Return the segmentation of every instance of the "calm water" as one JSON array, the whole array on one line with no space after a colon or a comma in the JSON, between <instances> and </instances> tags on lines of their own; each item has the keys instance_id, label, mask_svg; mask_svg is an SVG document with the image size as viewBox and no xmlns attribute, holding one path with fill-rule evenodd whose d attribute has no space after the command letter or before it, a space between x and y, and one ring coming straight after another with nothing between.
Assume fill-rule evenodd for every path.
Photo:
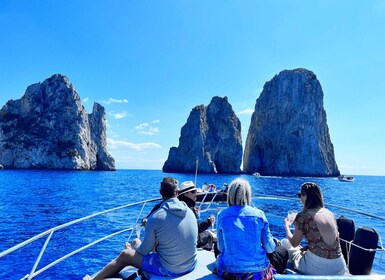
<instances>
[{"instance_id":1,"label":"calm water","mask_svg":"<svg viewBox=\"0 0 385 280\"><path fill-rule=\"evenodd\" d=\"M0 176L0 252L50 228L87 215L136 201L159 197L159 183L164 176L175 176L179 181L194 180L192 174L165 174L160 171L138 170L119 170L115 172L94 172L2 170ZM385 217L385 208L383 203L382 192L385 185L385 177L367 176L357 176L354 183L340 182L333 178L266 178L241 175L251 183L254 194L280 195L293 197L298 193L300 184L306 181L314 181L322 187L326 203L342 206ZM102 236L107 233L125 228L134 222L136 216L124 211L116 214L110 214L78 226L74 226L54 235L42 260L43 265L53 261L52 256L61 256ZM129 234L123 234L101 243L95 248L90 248L51 268L36 279L79 279L87 273L94 273L119 253ZM30 271L44 241L43 240L0 259L0 279L19 279ZM291 209L301 209L300 201L261 201L255 198L254 203L266 212L274 235L280 238L284 237L282 217ZM224 182L229 183L237 175L199 175L197 179L198 186L206 182L222 186ZM375 228L381 235L385 236L384 224L372 219L360 219L351 215L347 215L355 219L356 226L369 226ZM339 210L331 209L338 216L346 214Z\"/></svg>"}]
</instances>

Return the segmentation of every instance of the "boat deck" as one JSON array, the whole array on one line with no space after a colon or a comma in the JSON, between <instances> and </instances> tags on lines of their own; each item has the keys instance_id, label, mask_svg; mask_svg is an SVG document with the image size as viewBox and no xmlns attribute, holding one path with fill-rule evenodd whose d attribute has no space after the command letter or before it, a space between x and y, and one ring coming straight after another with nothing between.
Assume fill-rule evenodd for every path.
<instances>
[{"instance_id":1,"label":"boat deck","mask_svg":"<svg viewBox=\"0 0 385 280\"><path fill-rule=\"evenodd\" d=\"M191 272L185 275L177 277L163 277L155 275L151 275L147 273L140 279L163 280L167 279L172 280L202 280L221 279L221 278L211 273L214 267L215 260L214 253L206 250L198 249L198 254L197 258L198 260L196 268ZM295 272L289 269L287 274L279 274L275 275L274 279L281 280L293 280L298 279L319 280L323 279L324 280L354 280L385 280L385 275L349 275L351 274L338 276L336 275L328 276L302 275ZM106 278L109 280L123 280L135 273L137 269L132 267L127 267L120 272L119 276L111 278Z\"/></svg>"},{"instance_id":2,"label":"boat deck","mask_svg":"<svg viewBox=\"0 0 385 280\"><path fill-rule=\"evenodd\" d=\"M157 203L159 198L137 202L113 208L71 221L47 230L39 234L0 253L0 258L10 254L38 240L42 240L46 239L31 271L27 274L23 273L24 277L21 279L32 279L63 260L67 259L80 252L103 241L122 234L128 235L125 239L130 241L134 233L138 229L139 221L146 211L145 205L151 209L153 203ZM94 238L92 242L89 241L84 245L71 252L62 255L55 259L50 263L39 266L42 257L54 233L66 229L71 226L110 213L122 210L123 209L129 209L138 214L137 217L132 219L133 224L121 229L119 228L104 236L103 235L97 239ZM368 249L360 247L360 249L375 251L381 251L381 255L378 259L378 265L373 268L371 275L316 276L304 275L300 275L289 269L287 274L275 275L275 279L287 280L294 279L308 279L312 280L329 279L339 280L346 279L372 280L385 279L385 270L382 264L382 254L385 250L382 245L382 240L379 247L375 249ZM203 250L198 250L197 262L197 266L191 273L178 277L162 277L151 275L144 275L136 279L152 279L156 280L167 279L183 280L184 279L207 279L221 279L212 273L215 263L214 253ZM275 201L296 201L296 198L284 197L268 195L258 195L253 198L261 200L259 202L267 200L270 206ZM361 215L365 217L385 222L385 218L377 216L371 214L334 205L327 205L330 207ZM201 213L209 214L216 211L220 211L222 207L220 203L214 203L210 202L200 204L208 207L201 208ZM115 277L107 278L111 280L117 280L126 279L138 270L132 267L126 267ZM271 221L275 219L275 215L271 215ZM276 217L282 219L281 215ZM135 277L130 278L128 279L135 279ZM352 245L358 246L353 243Z\"/></svg>"}]
</instances>

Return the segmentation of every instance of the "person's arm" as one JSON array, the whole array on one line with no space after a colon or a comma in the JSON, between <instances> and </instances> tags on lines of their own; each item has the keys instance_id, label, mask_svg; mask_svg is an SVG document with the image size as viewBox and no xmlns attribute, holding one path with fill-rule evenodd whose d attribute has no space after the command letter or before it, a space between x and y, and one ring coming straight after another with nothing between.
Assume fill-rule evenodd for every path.
<instances>
[{"instance_id":1,"label":"person's arm","mask_svg":"<svg viewBox=\"0 0 385 280\"><path fill-rule=\"evenodd\" d=\"M211 226L211 222L210 217L205 220L199 223L198 221L198 233L200 233L206 230Z\"/></svg>"},{"instance_id":2,"label":"person's arm","mask_svg":"<svg viewBox=\"0 0 385 280\"><path fill-rule=\"evenodd\" d=\"M265 215L263 214L262 218L264 225L264 226L261 233L261 240L263 248L265 249L266 253L273 253L276 247L276 244L272 235L269 228L269 224L267 220Z\"/></svg>"},{"instance_id":3,"label":"person's arm","mask_svg":"<svg viewBox=\"0 0 385 280\"><path fill-rule=\"evenodd\" d=\"M294 234L292 233L290 229L290 224L291 226L292 222L290 219L291 218L286 217L284 221L284 225L286 234L290 243L293 247L297 247L300 243L302 239L303 235L303 231L298 228L298 223L294 223L295 227L294 232Z\"/></svg>"},{"instance_id":4,"label":"person's arm","mask_svg":"<svg viewBox=\"0 0 385 280\"><path fill-rule=\"evenodd\" d=\"M152 218L148 219L148 220L144 234L143 242L140 245L137 249L138 252L142 255L146 255L150 253L154 248L156 243L155 229L155 225L156 221L155 222Z\"/></svg>"}]
</instances>

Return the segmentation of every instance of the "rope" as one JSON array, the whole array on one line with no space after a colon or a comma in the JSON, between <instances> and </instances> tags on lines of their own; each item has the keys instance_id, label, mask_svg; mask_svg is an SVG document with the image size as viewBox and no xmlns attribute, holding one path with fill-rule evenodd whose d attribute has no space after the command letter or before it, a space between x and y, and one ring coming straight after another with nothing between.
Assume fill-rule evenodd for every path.
<instances>
[{"instance_id":1,"label":"rope","mask_svg":"<svg viewBox=\"0 0 385 280\"><path fill-rule=\"evenodd\" d=\"M354 246L362 250L370 252L384 251L385 249L385 247L384 249L381 244L381 247L374 249L362 247L362 246L355 244L353 240L349 241L341 238L339 239L343 241L347 243L345 244L350 244L350 248L352 246ZM350 251L349 252L350 254Z\"/></svg>"},{"instance_id":2,"label":"rope","mask_svg":"<svg viewBox=\"0 0 385 280\"><path fill-rule=\"evenodd\" d=\"M346 253L347 257L346 255L347 259L346 261L347 263L347 267L349 267L350 259L350 254L352 241L348 241L344 239L340 238L340 240L345 242Z\"/></svg>"},{"instance_id":3,"label":"rope","mask_svg":"<svg viewBox=\"0 0 385 280\"><path fill-rule=\"evenodd\" d=\"M381 235L378 233L379 238L380 248L382 249L381 252L379 259L379 265L382 269L383 268L385 267L382 265L381 264L384 251L384 247L383 246Z\"/></svg>"},{"instance_id":4,"label":"rope","mask_svg":"<svg viewBox=\"0 0 385 280\"><path fill-rule=\"evenodd\" d=\"M128 240L128 242L130 241L134 230L138 230L138 226L140 230L140 225L138 225L138 224L139 219L141 216L144 208L146 204L146 202L144 202L140 211L138 215L137 216L134 226L133 226L129 236L127 240Z\"/></svg>"}]
</instances>

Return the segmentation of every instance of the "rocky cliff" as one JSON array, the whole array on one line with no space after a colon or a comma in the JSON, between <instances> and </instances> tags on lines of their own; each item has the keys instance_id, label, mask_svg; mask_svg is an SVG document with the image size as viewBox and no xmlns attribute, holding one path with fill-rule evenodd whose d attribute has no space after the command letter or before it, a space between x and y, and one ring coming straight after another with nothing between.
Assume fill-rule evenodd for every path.
<instances>
[{"instance_id":1,"label":"rocky cliff","mask_svg":"<svg viewBox=\"0 0 385 280\"><path fill-rule=\"evenodd\" d=\"M191 111L186 124L182 128L178 147L171 147L168 158L163 167L163 172L195 172L197 157L199 162L197 170L201 173L239 173L242 159L242 150L241 127L240 122L233 110L226 97L222 98L215 96L207 107L203 105L197 106Z\"/></svg>"},{"instance_id":2,"label":"rocky cliff","mask_svg":"<svg viewBox=\"0 0 385 280\"><path fill-rule=\"evenodd\" d=\"M57 74L42 82L34 84L28 87L22 99L8 101L0 111L0 163L6 168L62 169L77 170L115 170L115 160L106 152L106 125L105 110L101 105L94 103L92 114L87 114L75 89L65 76Z\"/></svg>"},{"instance_id":3,"label":"rocky cliff","mask_svg":"<svg viewBox=\"0 0 385 280\"><path fill-rule=\"evenodd\" d=\"M298 176L339 176L339 171L335 160L333 144L330 139L325 110L323 106L323 93L320 83L312 72L305 69L283 70L270 81L266 83L260 96L256 101L255 110L252 116L246 142L243 160L243 170L248 173L258 172L263 175Z\"/></svg>"}]
</instances>

